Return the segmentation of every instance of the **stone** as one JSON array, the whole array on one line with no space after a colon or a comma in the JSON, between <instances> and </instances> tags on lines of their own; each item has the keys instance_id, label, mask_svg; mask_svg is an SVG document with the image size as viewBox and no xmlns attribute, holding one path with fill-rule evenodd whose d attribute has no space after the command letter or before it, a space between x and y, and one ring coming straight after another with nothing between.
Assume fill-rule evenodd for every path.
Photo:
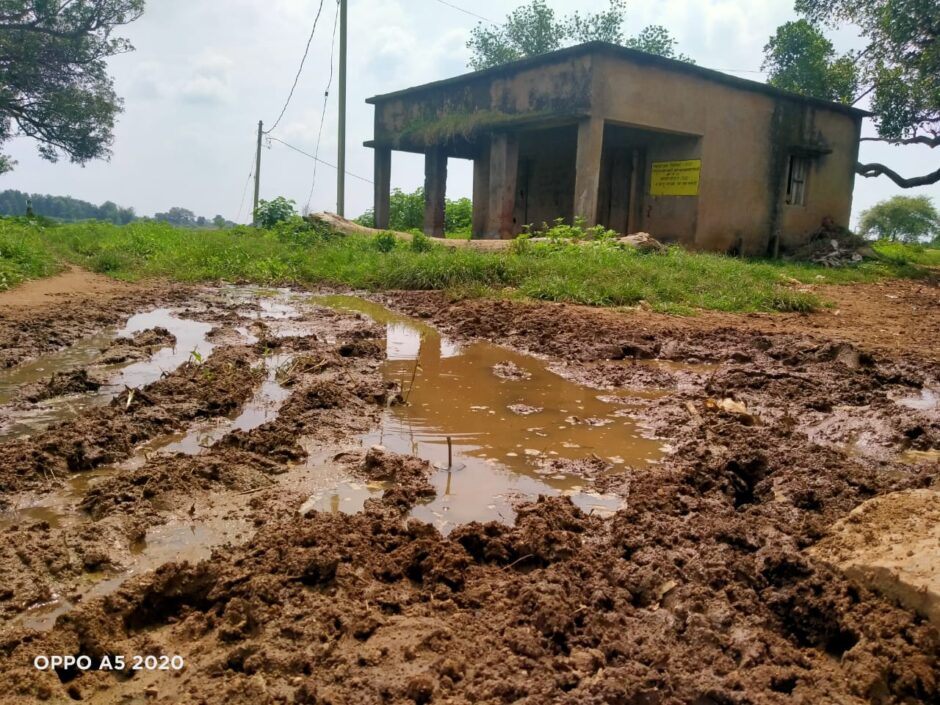
<instances>
[{"instance_id":1,"label":"stone","mask_svg":"<svg viewBox=\"0 0 940 705\"><path fill-rule=\"evenodd\" d=\"M636 234L626 235L617 239L623 245L634 248L641 252L662 252L666 250L665 246L649 234L644 232L634 233Z\"/></svg>"},{"instance_id":2,"label":"stone","mask_svg":"<svg viewBox=\"0 0 940 705\"><path fill-rule=\"evenodd\" d=\"M891 493L866 501L831 527L826 537L808 550L811 555L842 571L848 577L922 615L940 628L940 490L918 489Z\"/></svg>"}]
</instances>

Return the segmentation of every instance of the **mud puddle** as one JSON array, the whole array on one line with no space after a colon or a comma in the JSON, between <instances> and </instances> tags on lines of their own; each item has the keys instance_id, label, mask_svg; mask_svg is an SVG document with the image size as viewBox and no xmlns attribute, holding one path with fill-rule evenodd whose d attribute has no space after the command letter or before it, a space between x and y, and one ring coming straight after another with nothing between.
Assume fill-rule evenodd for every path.
<instances>
[{"instance_id":1,"label":"mud puddle","mask_svg":"<svg viewBox=\"0 0 940 705\"><path fill-rule=\"evenodd\" d=\"M25 385L43 381L58 373L68 372L91 365L104 349L116 339L158 327L166 328L176 339L175 345L157 350L149 359L135 362L104 365L99 368L105 381L97 391L49 398L19 412L9 421L0 427L0 441L40 431L54 423L75 418L87 409L106 404L127 387L138 388L154 382L166 373L172 372L193 356L203 359L210 354L214 346L207 338L212 324L179 317L169 309L161 308L131 316L122 329L101 332L85 339L64 350L42 356L28 363L0 373L0 405L12 401L18 390Z\"/></svg>"},{"instance_id":2,"label":"mud puddle","mask_svg":"<svg viewBox=\"0 0 940 705\"><path fill-rule=\"evenodd\" d=\"M514 503L540 495L567 495L584 510L607 514L621 507L621 497L589 491L591 477L632 467L641 468L657 462L663 454L663 443L651 437L631 415L631 404L656 393L622 391L606 393L573 383L550 371L542 360L482 341L458 346L421 321L394 313L380 305L352 296L314 297L311 302L341 310L358 312L386 326L386 361L383 368L384 379L398 384L407 403L386 409L379 428L361 438L363 446L380 445L393 452L417 456L433 463L438 470L431 480L438 494L432 502L416 507L412 514L446 531L463 522L493 520L512 521ZM383 491L381 487L345 481L311 499L320 510L359 510L366 499ZM448 436L452 441L448 468Z\"/></svg>"},{"instance_id":3,"label":"mud puddle","mask_svg":"<svg viewBox=\"0 0 940 705\"><path fill-rule=\"evenodd\" d=\"M155 455L185 454L197 455L232 431L253 429L274 418L290 393L277 381L292 355L269 355L262 362L267 371L266 380L236 416L220 419L211 425L198 424L186 433L163 436L140 447L134 456L121 463L72 476L61 491L45 494L34 501L0 514L0 530L26 523L45 523L55 529L86 524L90 518L77 507L92 486L114 474L142 466ZM223 518L216 511L209 517L193 517L177 511L164 523L150 528L144 538L131 545L131 560L118 570L86 574L76 594L88 599L109 594L131 577L152 570L169 561L197 561L208 557L214 547L238 539L249 527L248 521L229 515ZM74 606L74 594L71 600L61 595L49 602L37 605L25 612L18 622L23 626L42 630L51 628L56 618Z\"/></svg>"},{"instance_id":4,"label":"mud puddle","mask_svg":"<svg viewBox=\"0 0 940 705\"><path fill-rule=\"evenodd\" d=\"M290 391L280 384L279 379L283 372L293 360L293 354L274 354L266 356L262 363L266 370L266 376L260 387L237 415L230 417L223 417L208 422L196 424L186 432L163 437L143 447L141 453L136 457L136 462L142 462L150 453L170 454L179 453L194 455L211 446L229 433L236 430L249 431L275 418L281 406L290 395Z\"/></svg>"},{"instance_id":5,"label":"mud puddle","mask_svg":"<svg viewBox=\"0 0 940 705\"><path fill-rule=\"evenodd\" d=\"M209 558L213 549L228 543L238 543L254 529L247 520L231 518L188 519L181 516L147 530L145 537L131 545L129 560L118 569L86 572L82 575L80 584L69 595L53 594L53 599L32 606L11 621L11 625L42 631L50 630L59 616L71 610L80 602L86 602L112 593L133 577L149 572L167 563L187 561L193 563Z\"/></svg>"}]
</instances>

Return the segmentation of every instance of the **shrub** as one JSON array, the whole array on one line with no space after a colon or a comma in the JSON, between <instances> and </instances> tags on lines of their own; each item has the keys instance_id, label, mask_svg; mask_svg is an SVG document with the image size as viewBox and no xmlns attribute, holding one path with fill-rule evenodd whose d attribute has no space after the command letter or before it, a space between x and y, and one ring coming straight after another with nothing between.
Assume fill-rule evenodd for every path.
<instances>
[{"instance_id":1,"label":"shrub","mask_svg":"<svg viewBox=\"0 0 940 705\"><path fill-rule=\"evenodd\" d=\"M395 249L398 243L398 238L391 232L386 231L376 235L373 239L372 242L375 248L384 253L390 253Z\"/></svg>"},{"instance_id":2,"label":"shrub","mask_svg":"<svg viewBox=\"0 0 940 705\"><path fill-rule=\"evenodd\" d=\"M257 224L263 228L271 228L280 223L287 221L291 218L296 215L295 205L295 201L287 199L283 197L278 197L270 201L261 200L254 214Z\"/></svg>"}]
</instances>

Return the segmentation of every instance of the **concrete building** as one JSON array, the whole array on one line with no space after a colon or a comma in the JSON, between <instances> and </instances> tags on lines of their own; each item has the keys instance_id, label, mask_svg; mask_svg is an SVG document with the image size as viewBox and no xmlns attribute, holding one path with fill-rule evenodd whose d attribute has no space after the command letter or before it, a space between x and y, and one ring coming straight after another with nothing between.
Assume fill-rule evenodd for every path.
<instances>
[{"instance_id":1,"label":"concrete building","mask_svg":"<svg viewBox=\"0 0 940 705\"><path fill-rule=\"evenodd\" d=\"M443 235L447 158L473 159L473 238L512 238L526 225L578 217L623 233L645 231L662 240L701 249L761 256L796 246L826 218L848 226L863 111L838 104L797 96L760 83L598 41L369 99L375 107L374 147L376 228L388 228L391 155L394 149L425 154L425 233Z\"/></svg>"}]
</instances>

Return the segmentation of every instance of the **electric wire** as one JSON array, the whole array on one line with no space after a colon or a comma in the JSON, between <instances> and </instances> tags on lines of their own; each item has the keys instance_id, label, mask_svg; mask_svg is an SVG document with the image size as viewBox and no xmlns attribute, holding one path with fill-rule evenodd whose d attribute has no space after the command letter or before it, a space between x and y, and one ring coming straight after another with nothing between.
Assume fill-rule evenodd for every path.
<instances>
[{"instance_id":1,"label":"electric wire","mask_svg":"<svg viewBox=\"0 0 940 705\"><path fill-rule=\"evenodd\" d=\"M471 11L459 6L446 1L447 0L437 0L439 3L461 12L494 25L498 24L490 19Z\"/></svg>"},{"instance_id":2,"label":"electric wire","mask_svg":"<svg viewBox=\"0 0 940 705\"><path fill-rule=\"evenodd\" d=\"M325 90L318 133L314 155L315 160L311 185L305 205L305 211L309 211L309 209L316 183L319 160L318 156L319 152L330 90L332 83L334 72L334 64L336 37L336 32L338 23L339 7L338 1L334 19L331 46L329 75L327 85Z\"/></svg>"},{"instance_id":3,"label":"electric wire","mask_svg":"<svg viewBox=\"0 0 940 705\"><path fill-rule=\"evenodd\" d=\"M237 223L239 222L244 205L248 190L248 188L254 174L255 155L253 152L252 156L248 177L245 183L241 200L237 213L235 221Z\"/></svg>"},{"instance_id":4,"label":"electric wire","mask_svg":"<svg viewBox=\"0 0 940 705\"><path fill-rule=\"evenodd\" d=\"M265 131L265 134L270 134L277 127L284 116L294 94L304 67L323 7L324 0L320 0L319 5L310 34L308 38L302 58L286 101L277 119L272 127Z\"/></svg>"},{"instance_id":5,"label":"electric wire","mask_svg":"<svg viewBox=\"0 0 940 705\"><path fill-rule=\"evenodd\" d=\"M268 139L272 141L277 142L307 157L315 160L319 163L334 169L338 169L337 165L328 162L278 138L269 136ZM375 183L371 180L346 170L345 173L350 176L370 184Z\"/></svg>"}]
</instances>

